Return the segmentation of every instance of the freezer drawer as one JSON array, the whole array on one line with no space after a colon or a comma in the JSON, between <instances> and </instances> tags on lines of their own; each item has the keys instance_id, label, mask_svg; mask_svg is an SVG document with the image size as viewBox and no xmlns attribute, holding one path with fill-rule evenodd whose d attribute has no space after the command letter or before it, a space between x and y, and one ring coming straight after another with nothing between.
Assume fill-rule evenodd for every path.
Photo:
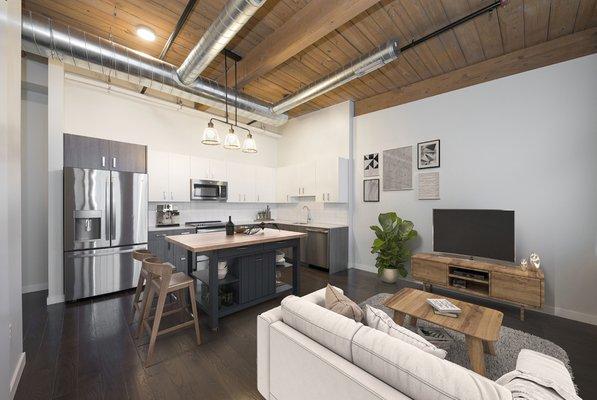
<instances>
[{"instance_id":1,"label":"freezer drawer","mask_svg":"<svg viewBox=\"0 0 597 400\"><path fill-rule=\"evenodd\" d=\"M139 278L141 263L132 258L132 251L139 249L146 249L146 244L127 246L104 249L69 252L64 253L64 275L65 297L68 301L119 291L135 287Z\"/></svg>"}]
</instances>

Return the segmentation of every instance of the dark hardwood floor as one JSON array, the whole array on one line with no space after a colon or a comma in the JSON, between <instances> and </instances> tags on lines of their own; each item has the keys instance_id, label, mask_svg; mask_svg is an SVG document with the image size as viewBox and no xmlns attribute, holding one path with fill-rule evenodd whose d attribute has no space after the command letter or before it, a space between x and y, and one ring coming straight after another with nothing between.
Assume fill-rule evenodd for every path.
<instances>
[{"instance_id":1,"label":"dark hardwood floor","mask_svg":"<svg viewBox=\"0 0 597 400\"><path fill-rule=\"evenodd\" d=\"M157 342L154 364L148 368L143 367L147 349L147 336L134 341L128 322L133 293L129 291L70 304L46 306L46 291L23 295L24 348L27 355L26 365L15 399L204 399L262 399L256 388L256 315L278 305L280 299L267 302L222 319L218 333L210 332L202 320L204 343L200 346L196 346L192 329L160 337ZM528 311L525 323L518 320L518 310L513 307L472 299L478 303L502 310L505 314L504 325L531 333L555 342L568 352L581 397L588 399L597 399L596 358L597 327L535 312ZM394 292L399 287L417 285L404 281L395 286L380 282L374 274L355 269L329 276L323 271L303 267L301 277L301 292L305 294L323 287L328 282L343 288L352 299L359 302L378 292Z\"/></svg>"}]
</instances>

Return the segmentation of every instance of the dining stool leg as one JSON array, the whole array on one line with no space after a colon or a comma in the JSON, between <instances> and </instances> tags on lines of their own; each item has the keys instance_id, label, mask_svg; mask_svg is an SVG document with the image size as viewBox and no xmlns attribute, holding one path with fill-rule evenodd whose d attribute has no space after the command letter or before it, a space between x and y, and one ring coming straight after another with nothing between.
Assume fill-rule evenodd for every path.
<instances>
[{"instance_id":1,"label":"dining stool leg","mask_svg":"<svg viewBox=\"0 0 597 400\"><path fill-rule=\"evenodd\" d=\"M195 296L195 291L193 286L189 286L189 297L190 299L192 312L194 320L194 324L196 335L197 344L200 345L202 342L200 328L199 326L197 308Z\"/></svg>"},{"instance_id":2,"label":"dining stool leg","mask_svg":"<svg viewBox=\"0 0 597 400\"><path fill-rule=\"evenodd\" d=\"M132 314L130 318L129 323L133 323L138 307L138 305L145 280L142 273L139 276L138 282L135 293L132 305Z\"/></svg>"},{"instance_id":3,"label":"dining stool leg","mask_svg":"<svg viewBox=\"0 0 597 400\"><path fill-rule=\"evenodd\" d=\"M158 297L158 301L151 332L147 358L145 364L146 366L150 365L150 362L153 356L155 345L159 330L159 328L167 294L162 292Z\"/></svg>"},{"instance_id":4,"label":"dining stool leg","mask_svg":"<svg viewBox=\"0 0 597 400\"><path fill-rule=\"evenodd\" d=\"M144 328L144 322L148 319L152 304L153 304L154 293L154 289L153 289L151 284L148 285L147 293L143 297L142 303L140 309L140 314L139 325L135 337L139 339Z\"/></svg>"}]
</instances>

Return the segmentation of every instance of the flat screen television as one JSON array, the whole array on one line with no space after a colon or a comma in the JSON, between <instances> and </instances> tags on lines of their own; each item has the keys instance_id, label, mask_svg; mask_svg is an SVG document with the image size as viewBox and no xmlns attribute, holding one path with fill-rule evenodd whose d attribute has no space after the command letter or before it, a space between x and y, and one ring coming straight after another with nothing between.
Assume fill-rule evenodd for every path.
<instances>
[{"instance_id":1,"label":"flat screen television","mask_svg":"<svg viewBox=\"0 0 597 400\"><path fill-rule=\"evenodd\" d=\"M514 211L502 210L458 209L433 209L433 250L436 252L449 253L515 262L515 246Z\"/></svg>"}]
</instances>

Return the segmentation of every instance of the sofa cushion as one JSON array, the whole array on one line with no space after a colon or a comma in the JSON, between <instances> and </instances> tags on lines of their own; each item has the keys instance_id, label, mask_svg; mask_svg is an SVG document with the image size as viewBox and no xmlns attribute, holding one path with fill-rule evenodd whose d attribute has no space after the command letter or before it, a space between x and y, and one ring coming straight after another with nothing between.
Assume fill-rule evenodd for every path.
<instances>
[{"instance_id":1,"label":"sofa cushion","mask_svg":"<svg viewBox=\"0 0 597 400\"><path fill-rule=\"evenodd\" d=\"M404 394L414 399L455 400L503 400L512 398L509 390L484 377L462 367L423 351L412 345L382 332L369 327L364 326L355 333L352 344L353 363Z\"/></svg>"},{"instance_id":2,"label":"sofa cushion","mask_svg":"<svg viewBox=\"0 0 597 400\"><path fill-rule=\"evenodd\" d=\"M383 311L366 304L365 311L365 322L367 326L386 333L391 336L406 342L426 352L443 359L447 353L446 351L437 347L419 335L400 325L395 322Z\"/></svg>"},{"instance_id":3,"label":"sofa cushion","mask_svg":"<svg viewBox=\"0 0 597 400\"><path fill-rule=\"evenodd\" d=\"M318 305L292 295L282 300L281 306L283 322L327 348L346 359L352 362L351 342L354 335L364 325Z\"/></svg>"},{"instance_id":4,"label":"sofa cushion","mask_svg":"<svg viewBox=\"0 0 597 400\"><path fill-rule=\"evenodd\" d=\"M330 310L344 316L352 319L359 323L363 317L363 310L354 302L337 289L334 287L328 284L325 293L325 307Z\"/></svg>"}]
</instances>

